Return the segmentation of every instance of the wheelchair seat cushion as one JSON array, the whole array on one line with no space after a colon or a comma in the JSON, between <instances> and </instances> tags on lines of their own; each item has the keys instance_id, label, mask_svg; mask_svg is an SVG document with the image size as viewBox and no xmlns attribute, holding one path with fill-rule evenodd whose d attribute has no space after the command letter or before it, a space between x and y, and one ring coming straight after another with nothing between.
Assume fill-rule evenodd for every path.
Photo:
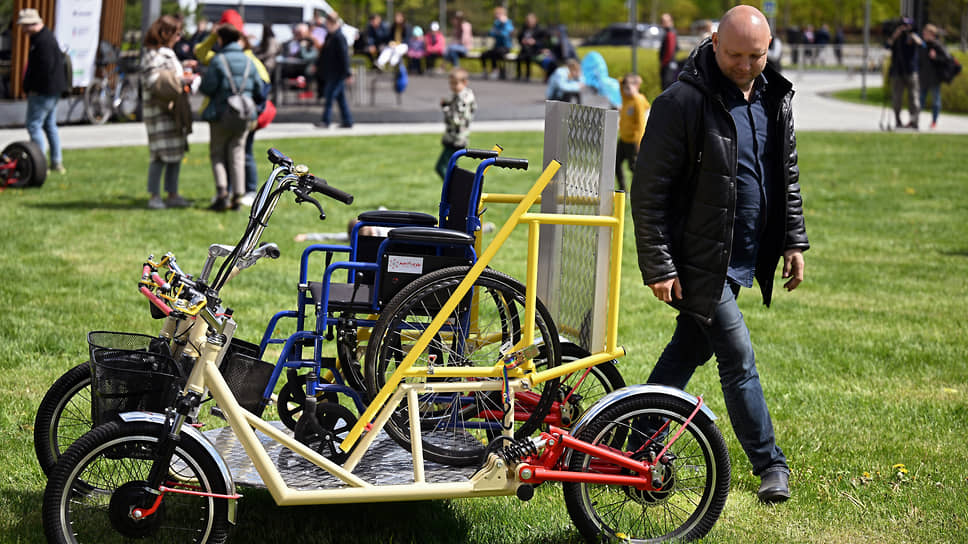
<instances>
[{"instance_id":1,"label":"wheelchair seat cushion","mask_svg":"<svg viewBox=\"0 0 968 544\"><path fill-rule=\"evenodd\" d=\"M358 219L363 222L369 224L400 224L430 227L436 225L437 219L432 215L420 212L387 210L376 210L364 212L358 215Z\"/></svg>"},{"instance_id":2,"label":"wheelchair seat cushion","mask_svg":"<svg viewBox=\"0 0 968 544\"><path fill-rule=\"evenodd\" d=\"M345 311L362 313L372 311L372 285L359 283L354 284L342 283L330 283L328 311ZM316 304L320 304L322 300L323 282L309 282L308 286L311 297Z\"/></svg>"},{"instance_id":3,"label":"wheelchair seat cushion","mask_svg":"<svg viewBox=\"0 0 968 544\"><path fill-rule=\"evenodd\" d=\"M388 237L391 241L398 242L411 242L427 244L433 244L454 246L459 245L473 245L475 240L474 236L461 231L440 228L428 227L409 227L403 227L395 228L388 233Z\"/></svg>"}]
</instances>

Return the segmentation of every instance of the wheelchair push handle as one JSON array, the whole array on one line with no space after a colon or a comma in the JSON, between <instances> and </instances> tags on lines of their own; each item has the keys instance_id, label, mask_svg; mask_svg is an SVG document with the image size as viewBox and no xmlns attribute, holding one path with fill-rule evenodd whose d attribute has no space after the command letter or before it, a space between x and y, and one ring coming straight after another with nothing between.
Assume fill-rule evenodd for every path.
<instances>
[{"instance_id":1,"label":"wheelchair push handle","mask_svg":"<svg viewBox=\"0 0 968 544\"><path fill-rule=\"evenodd\" d=\"M493 166L500 168L518 169L527 170L529 166L529 162L528 159L498 157L494 161Z\"/></svg>"},{"instance_id":2,"label":"wheelchair push handle","mask_svg":"<svg viewBox=\"0 0 968 544\"><path fill-rule=\"evenodd\" d=\"M499 156L499 151L493 150L477 149L469 148L465 150L464 156L475 159L482 159L495 158Z\"/></svg>"}]
</instances>

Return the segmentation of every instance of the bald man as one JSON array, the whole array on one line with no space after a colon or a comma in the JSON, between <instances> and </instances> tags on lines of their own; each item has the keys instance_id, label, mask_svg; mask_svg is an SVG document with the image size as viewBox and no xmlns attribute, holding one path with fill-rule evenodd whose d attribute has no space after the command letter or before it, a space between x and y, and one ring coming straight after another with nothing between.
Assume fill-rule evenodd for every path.
<instances>
[{"instance_id":1,"label":"bald man","mask_svg":"<svg viewBox=\"0 0 968 544\"><path fill-rule=\"evenodd\" d=\"M809 248L802 210L792 107L793 85L766 65L771 33L766 17L752 6L737 6L722 16L718 31L698 46L685 63L678 80L655 99L641 144L631 191L631 202L641 274L655 297L679 310L676 328L647 382L684 388L696 369L715 354L726 405L736 435L761 481L757 496L766 503L789 499L789 467L777 441L759 378L749 332L735 300L741 287L752 287L755 277L765 305L770 305L776 268L782 259L786 290L793 291L804 279L803 251Z\"/></svg>"}]
</instances>

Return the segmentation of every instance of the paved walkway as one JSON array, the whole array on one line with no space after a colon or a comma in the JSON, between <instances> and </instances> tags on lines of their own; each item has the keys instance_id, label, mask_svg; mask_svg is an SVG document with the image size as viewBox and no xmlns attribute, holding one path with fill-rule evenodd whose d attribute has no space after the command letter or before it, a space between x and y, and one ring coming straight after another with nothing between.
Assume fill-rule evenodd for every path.
<instances>
[{"instance_id":1,"label":"paved walkway","mask_svg":"<svg viewBox=\"0 0 968 544\"><path fill-rule=\"evenodd\" d=\"M282 106L277 122L257 133L257 139L274 139L296 137L331 137L409 133L441 134L443 130L438 104L447 89L446 78L439 76L413 77L401 105L396 105L392 93L387 89L381 89L376 106L359 106L353 110L358 122L352 129L320 129L311 124L321 116L321 105L307 104ZM862 83L860 74L789 71L785 74L794 82L797 92L794 103L797 129L803 131L879 131L879 120L891 118L892 114L883 108L849 103L829 98L826 94L844 88L859 88ZM480 109L473 126L474 132L543 131L543 84L472 80L471 85L479 96ZM143 123L113 123L105 126L71 125L59 128L64 148L79 148L146 145L147 139ZM948 115L942 113L938 129L922 133L968 134L968 116ZM28 138L24 128L0 129L0 143ZM196 122L190 140L193 144L208 142L208 123ZM878 74L868 74L867 86L879 85ZM922 113L921 127L930 125L930 114ZM600 97L588 96L586 102L600 104Z\"/></svg>"}]
</instances>

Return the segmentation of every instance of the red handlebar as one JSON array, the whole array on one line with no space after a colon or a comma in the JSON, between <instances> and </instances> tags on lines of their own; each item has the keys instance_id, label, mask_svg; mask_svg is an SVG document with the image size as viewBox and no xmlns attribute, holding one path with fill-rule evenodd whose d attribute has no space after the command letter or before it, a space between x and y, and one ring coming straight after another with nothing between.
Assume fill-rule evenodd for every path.
<instances>
[{"instance_id":1,"label":"red handlebar","mask_svg":"<svg viewBox=\"0 0 968 544\"><path fill-rule=\"evenodd\" d=\"M141 293L148 298L150 302L156 306L159 309L167 316L172 312L172 309L159 297L152 292L146 286L141 286L140 289Z\"/></svg>"}]
</instances>

